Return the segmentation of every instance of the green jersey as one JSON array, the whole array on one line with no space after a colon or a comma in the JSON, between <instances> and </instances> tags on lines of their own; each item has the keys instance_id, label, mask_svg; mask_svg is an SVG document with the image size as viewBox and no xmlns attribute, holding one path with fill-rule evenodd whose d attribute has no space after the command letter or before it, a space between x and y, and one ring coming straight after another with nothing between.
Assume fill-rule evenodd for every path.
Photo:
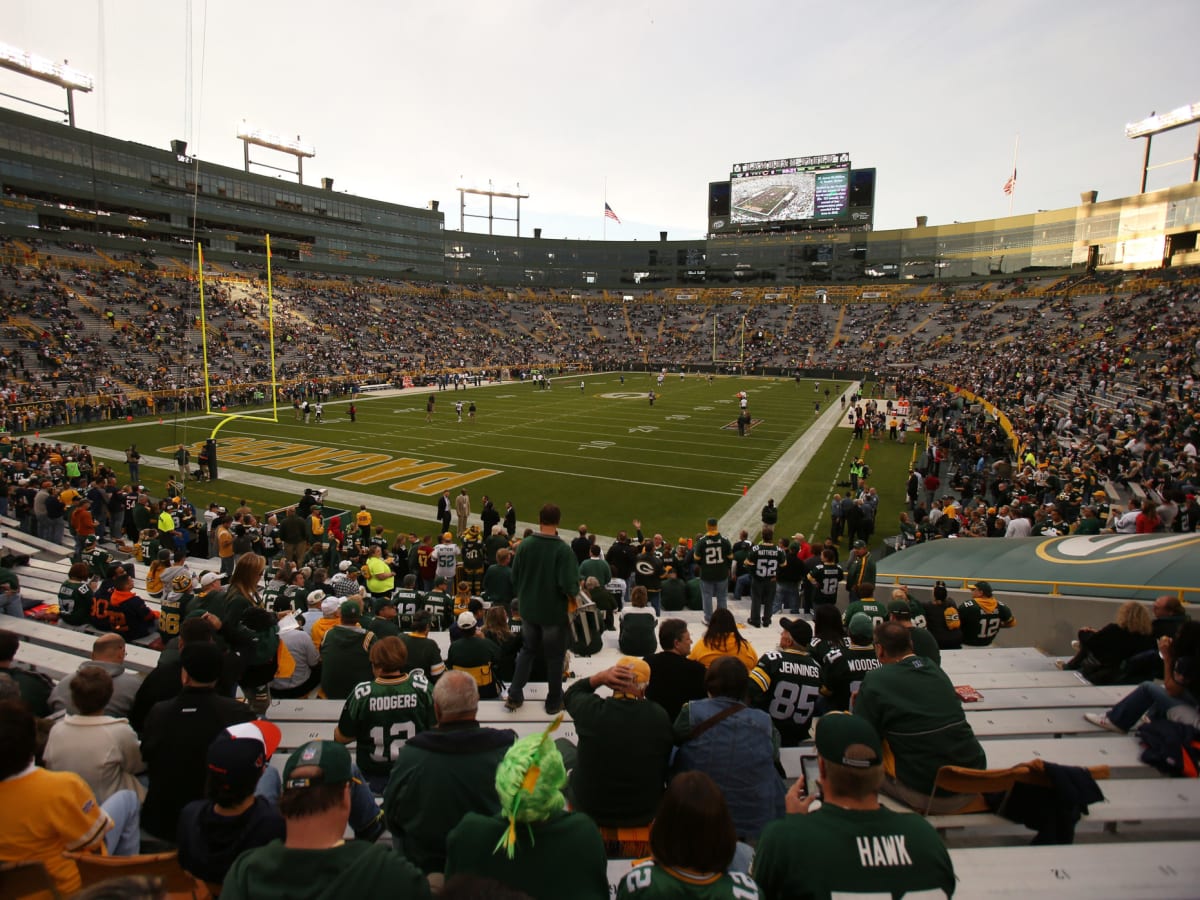
<instances>
[{"instance_id":1,"label":"green jersey","mask_svg":"<svg viewBox=\"0 0 1200 900\"><path fill-rule=\"evenodd\" d=\"M882 807L874 810L850 810L828 803L805 815L790 815L767 824L760 838L751 871L764 897L794 900L828 900L835 896L858 894L894 897L909 892L939 890L952 897L956 884L952 861L941 838L930 824L917 814L896 812Z\"/></svg>"},{"instance_id":2,"label":"green jersey","mask_svg":"<svg viewBox=\"0 0 1200 900\"><path fill-rule=\"evenodd\" d=\"M89 564L90 573L93 577L104 578L108 576L112 558L109 552L98 546L89 552L84 554L84 561Z\"/></svg>"},{"instance_id":3,"label":"green jersey","mask_svg":"<svg viewBox=\"0 0 1200 900\"><path fill-rule=\"evenodd\" d=\"M435 724L428 680L423 673L415 672L394 678L382 678L358 684L344 706L337 728L341 734L357 740L356 760L360 769L368 776L387 776L404 743L419 732L426 730Z\"/></svg>"},{"instance_id":4,"label":"green jersey","mask_svg":"<svg viewBox=\"0 0 1200 900\"><path fill-rule=\"evenodd\" d=\"M92 599L92 592L88 581L74 582L68 580L60 586L57 597L61 620L70 625L86 625L90 618Z\"/></svg>"},{"instance_id":5,"label":"green jersey","mask_svg":"<svg viewBox=\"0 0 1200 900\"><path fill-rule=\"evenodd\" d=\"M400 587L393 592L392 598L397 610L398 621L402 627L411 627L414 615L420 609L424 594L414 588L406 588Z\"/></svg>"},{"instance_id":6,"label":"green jersey","mask_svg":"<svg viewBox=\"0 0 1200 900\"><path fill-rule=\"evenodd\" d=\"M718 582L728 579L733 556L730 542L718 533L707 533L696 541L693 550L693 555L699 566L700 580L710 582Z\"/></svg>"},{"instance_id":7,"label":"green jersey","mask_svg":"<svg viewBox=\"0 0 1200 900\"><path fill-rule=\"evenodd\" d=\"M536 532L519 544L512 564L515 592L520 602L521 618L538 625L566 625L568 621L568 599L576 596L579 588L578 561L568 545L556 536Z\"/></svg>"},{"instance_id":8,"label":"green jersey","mask_svg":"<svg viewBox=\"0 0 1200 900\"><path fill-rule=\"evenodd\" d=\"M815 586L814 604L836 604L839 584L844 577L844 572L840 566L836 564L819 563L811 569L807 576L807 581Z\"/></svg>"},{"instance_id":9,"label":"green jersey","mask_svg":"<svg viewBox=\"0 0 1200 900\"><path fill-rule=\"evenodd\" d=\"M962 640L964 646L989 646L998 634L1001 628L1012 627L1016 623L1010 608L994 599L981 598L965 600L958 608Z\"/></svg>"},{"instance_id":10,"label":"green jersey","mask_svg":"<svg viewBox=\"0 0 1200 900\"><path fill-rule=\"evenodd\" d=\"M242 853L230 869L223 884L222 895L230 900L292 900L297 897L325 900L346 897L387 897L399 900L420 900L431 895L426 877L402 855L389 846L361 841L348 841L325 850L289 849L278 839L268 844Z\"/></svg>"},{"instance_id":11,"label":"green jersey","mask_svg":"<svg viewBox=\"0 0 1200 900\"><path fill-rule=\"evenodd\" d=\"M820 663L806 650L791 648L769 651L760 658L756 667L750 675L750 703L769 714L780 736L781 746L796 746L808 737L816 703L821 694L822 674Z\"/></svg>"},{"instance_id":12,"label":"green jersey","mask_svg":"<svg viewBox=\"0 0 1200 900\"><path fill-rule=\"evenodd\" d=\"M859 612L864 613L872 620L872 624L876 626L889 618L885 603L873 600L855 600L849 604L843 618L843 624L847 625L852 617Z\"/></svg>"},{"instance_id":13,"label":"green jersey","mask_svg":"<svg viewBox=\"0 0 1200 900\"><path fill-rule=\"evenodd\" d=\"M403 632L400 636L408 651L406 669L410 673L423 672L429 681L435 681L444 673L445 669L439 645L434 641L422 635Z\"/></svg>"},{"instance_id":14,"label":"green jersey","mask_svg":"<svg viewBox=\"0 0 1200 900\"><path fill-rule=\"evenodd\" d=\"M493 606L501 606L509 608L515 595L514 583L511 568L506 565L493 564L488 567L483 577L482 586L482 598Z\"/></svg>"},{"instance_id":15,"label":"green jersey","mask_svg":"<svg viewBox=\"0 0 1200 900\"><path fill-rule=\"evenodd\" d=\"M189 606L196 597L190 592L179 594L171 594L168 598L165 594L160 606L160 614L158 622L158 629L160 636L165 643L178 635L181 623L187 615Z\"/></svg>"},{"instance_id":16,"label":"green jersey","mask_svg":"<svg viewBox=\"0 0 1200 900\"><path fill-rule=\"evenodd\" d=\"M986 756L965 717L963 705L948 676L928 659L913 655L866 673L853 712L870 723L885 744L889 773L909 788L927 794L932 791L938 770L945 764L980 769L986 768Z\"/></svg>"},{"instance_id":17,"label":"green jersey","mask_svg":"<svg viewBox=\"0 0 1200 900\"><path fill-rule=\"evenodd\" d=\"M352 695L359 684L370 681L372 673L369 657L370 646L375 639L375 634L360 628L336 625L326 632L321 642L320 651L322 661L321 688L327 699L346 699Z\"/></svg>"},{"instance_id":18,"label":"green jersey","mask_svg":"<svg viewBox=\"0 0 1200 900\"><path fill-rule=\"evenodd\" d=\"M446 630L453 619L453 612L454 608L453 597L443 591L434 590L419 600L420 607L428 610L431 615L431 630L438 631Z\"/></svg>"},{"instance_id":19,"label":"green jersey","mask_svg":"<svg viewBox=\"0 0 1200 900\"><path fill-rule=\"evenodd\" d=\"M635 866L619 880L616 893L617 900L698 900L757 900L760 895L755 881L743 872L701 873L673 868L649 859Z\"/></svg>"},{"instance_id":20,"label":"green jersey","mask_svg":"<svg viewBox=\"0 0 1200 900\"><path fill-rule=\"evenodd\" d=\"M467 538L463 541L462 548L463 568L464 572L482 572L485 565L485 550L484 545L480 540Z\"/></svg>"},{"instance_id":21,"label":"green jersey","mask_svg":"<svg viewBox=\"0 0 1200 900\"><path fill-rule=\"evenodd\" d=\"M776 578L780 569L786 561L786 555L782 549L773 543L763 542L753 547L746 557L745 564L750 573L753 580L760 582L765 582Z\"/></svg>"}]
</instances>

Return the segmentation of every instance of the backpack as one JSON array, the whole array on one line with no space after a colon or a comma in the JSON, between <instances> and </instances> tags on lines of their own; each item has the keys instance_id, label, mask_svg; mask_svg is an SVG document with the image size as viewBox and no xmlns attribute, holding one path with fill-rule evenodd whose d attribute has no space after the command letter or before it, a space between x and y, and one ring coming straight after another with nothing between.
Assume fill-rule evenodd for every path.
<instances>
[{"instance_id":1,"label":"backpack","mask_svg":"<svg viewBox=\"0 0 1200 900\"><path fill-rule=\"evenodd\" d=\"M1194 726L1165 719L1153 721L1139 728L1136 733L1143 746L1140 760L1164 773L1171 776L1196 778L1200 773L1200 732Z\"/></svg>"}]
</instances>

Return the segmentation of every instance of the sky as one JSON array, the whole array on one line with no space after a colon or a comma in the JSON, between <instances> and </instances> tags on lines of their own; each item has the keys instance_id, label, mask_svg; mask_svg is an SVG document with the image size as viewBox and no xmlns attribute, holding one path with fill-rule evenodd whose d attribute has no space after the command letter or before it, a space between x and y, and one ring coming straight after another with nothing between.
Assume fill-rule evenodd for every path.
<instances>
[{"instance_id":1,"label":"sky","mask_svg":"<svg viewBox=\"0 0 1200 900\"><path fill-rule=\"evenodd\" d=\"M530 194L521 204L521 235L612 240L692 239L704 236L708 182L726 179L733 163L848 151L855 168L877 168L876 228L910 227L918 214L935 224L1007 216L1010 199L1003 193L1019 135L1014 213L1075 206L1082 190L1097 190L1102 201L1138 193L1144 141L1124 138L1124 124L1200 100L1200 56L1195 47L1200 4L1190 0L1067 2L1063 0L784 2L497 0L341 0L1 0L0 41L93 74L97 88L75 98L77 126L162 149L180 137L203 162L242 167L242 146L235 133L242 120L315 146L316 157L305 161L305 183L333 176L335 190L415 207L439 200L448 231L459 229L459 186ZM1197 131L1191 126L1154 139L1152 164L1188 159L1150 172L1150 190L1189 181ZM0 69L0 91L62 108L64 92ZM56 114L0 96L0 105L54 119ZM285 166L291 160L264 151L252 158ZM486 220L467 217L466 231L487 231ZM514 216L513 202L497 200L495 214ZM515 222L495 221L496 234L514 234ZM485 214L486 199L474 198L466 212ZM603 218L606 197L622 224Z\"/></svg>"}]
</instances>

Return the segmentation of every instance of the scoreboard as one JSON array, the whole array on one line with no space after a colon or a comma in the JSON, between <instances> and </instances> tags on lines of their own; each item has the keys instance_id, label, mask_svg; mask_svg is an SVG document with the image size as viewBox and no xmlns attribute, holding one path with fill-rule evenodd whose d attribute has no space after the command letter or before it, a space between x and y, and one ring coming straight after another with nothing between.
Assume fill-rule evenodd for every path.
<instances>
[{"instance_id":1,"label":"scoreboard","mask_svg":"<svg viewBox=\"0 0 1200 900\"><path fill-rule=\"evenodd\" d=\"M737 163L732 166L728 182L709 183L709 233L796 229L856 225L869 228L873 215L875 169L853 170L848 152Z\"/></svg>"}]
</instances>

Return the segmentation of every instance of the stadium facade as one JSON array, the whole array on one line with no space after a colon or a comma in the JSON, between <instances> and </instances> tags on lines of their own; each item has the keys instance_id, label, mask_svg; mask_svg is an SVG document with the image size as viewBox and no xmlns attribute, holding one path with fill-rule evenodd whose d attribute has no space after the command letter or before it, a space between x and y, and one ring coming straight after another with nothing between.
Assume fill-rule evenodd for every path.
<instances>
[{"instance_id":1,"label":"stadium facade","mask_svg":"<svg viewBox=\"0 0 1200 900\"><path fill-rule=\"evenodd\" d=\"M688 241L593 241L495 236L446 230L443 212L386 203L197 161L176 151L127 142L0 108L0 234L13 239L87 243L106 253L141 256L146 262L163 257L190 258L194 240L203 244L206 258L226 265L261 266L268 232L277 269L402 279L577 290L697 289L706 287L828 285L848 283L977 279L1090 269L1131 269L1199 263L1200 184L1192 183L1101 203L1086 196L1079 206L991 220L880 231L852 228L723 235Z\"/></svg>"}]
</instances>

